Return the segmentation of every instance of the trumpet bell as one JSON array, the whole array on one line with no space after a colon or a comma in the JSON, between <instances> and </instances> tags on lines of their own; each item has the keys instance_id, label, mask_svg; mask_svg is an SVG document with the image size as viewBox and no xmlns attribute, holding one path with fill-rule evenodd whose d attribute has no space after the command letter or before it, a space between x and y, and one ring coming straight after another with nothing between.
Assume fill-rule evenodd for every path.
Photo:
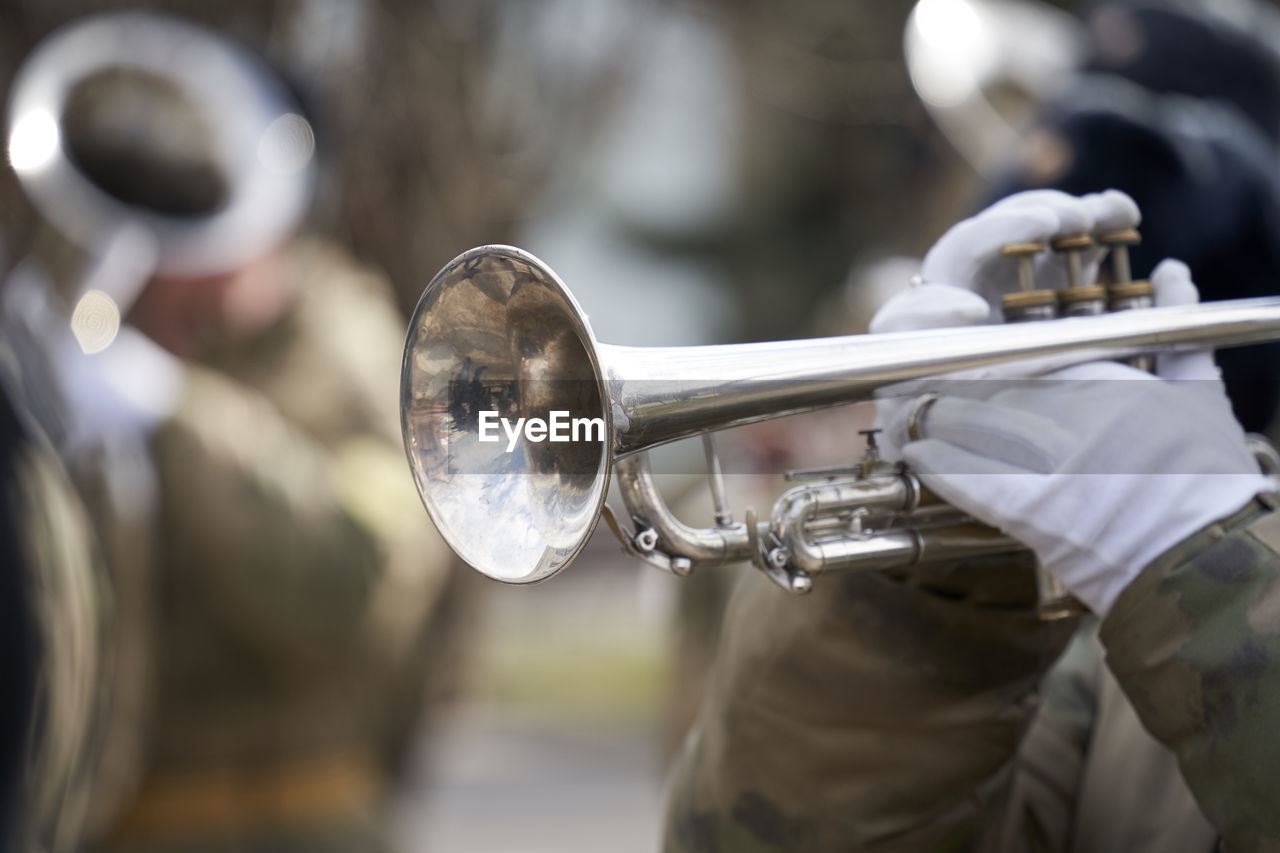
<instances>
[{"instance_id":1,"label":"trumpet bell","mask_svg":"<svg viewBox=\"0 0 1280 853\"><path fill-rule=\"evenodd\" d=\"M580 552L592 534L604 504L612 460L612 418L595 339L583 310L553 271L531 254L509 246L482 246L456 257L429 284L411 317L401 373L401 418L407 458L423 503L440 533L464 560L486 576L509 583L534 583L554 575ZM557 411L563 424L597 422L603 426L569 441L552 442L545 423ZM532 426L533 418L543 420L543 431Z\"/></svg>"}]
</instances>

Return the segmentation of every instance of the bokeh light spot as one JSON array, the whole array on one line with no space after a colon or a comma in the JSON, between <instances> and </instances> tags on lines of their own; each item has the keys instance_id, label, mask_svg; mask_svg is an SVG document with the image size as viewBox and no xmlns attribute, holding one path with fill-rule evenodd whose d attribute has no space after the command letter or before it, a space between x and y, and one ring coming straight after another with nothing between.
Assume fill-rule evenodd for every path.
<instances>
[{"instance_id":1,"label":"bokeh light spot","mask_svg":"<svg viewBox=\"0 0 1280 853\"><path fill-rule=\"evenodd\" d=\"M8 151L10 162L17 172L31 172L43 168L53 159L58 149L60 136L57 123L52 114L46 110L33 110L23 116L15 123L9 139Z\"/></svg>"},{"instance_id":2,"label":"bokeh light spot","mask_svg":"<svg viewBox=\"0 0 1280 853\"><path fill-rule=\"evenodd\" d=\"M279 117L270 124L264 132L259 142L258 157L265 166L279 173L288 174L296 173L306 167L313 155L315 146L314 134L309 123L300 115L290 113Z\"/></svg>"},{"instance_id":3,"label":"bokeh light spot","mask_svg":"<svg viewBox=\"0 0 1280 853\"><path fill-rule=\"evenodd\" d=\"M107 294L99 290L90 290L83 295L74 309L71 320L71 330L84 353L89 354L100 352L108 347L115 339L119 331L121 319L120 312L114 300Z\"/></svg>"},{"instance_id":4,"label":"bokeh light spot","mask_svg":"<svg viewBox=\"0 0 1280 853\"><path fill-rule=\"evenodd\" d=\"M977 91L980 78L995 57L990 34L975 8L966 0L922 0L913 11L911 26L923 49L919 51L913 69L913 79L921 96L936 107L951 107L961 103Z\"/></svg>"}]
</instances>

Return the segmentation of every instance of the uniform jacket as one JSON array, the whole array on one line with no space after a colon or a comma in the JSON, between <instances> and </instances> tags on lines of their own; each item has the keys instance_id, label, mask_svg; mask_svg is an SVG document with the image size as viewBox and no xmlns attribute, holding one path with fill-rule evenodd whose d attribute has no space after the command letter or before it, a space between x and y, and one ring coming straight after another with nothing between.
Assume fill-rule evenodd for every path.
<instances>
[{"instance_id":1,"label":"uniform jacket","mask_svg":"<svg viewBox=\"0 0 1280 853\"><path fill-rule=\"evenodd\" d=\"M1280 514L1273 496L1262 496L1231 517L1199 532L1155 561L1126 589L1101 625L1039 621L1030 610L1029 565L955 565L912 577L870 573L839 577L807 598L781 595L764 578L748 578L730 605L720 658L708 700L676 771L665 840L668 853L815 853L819 851L908 851L1197 853L1280 850L1280 596Z\"/></svg>"}]
</instances>

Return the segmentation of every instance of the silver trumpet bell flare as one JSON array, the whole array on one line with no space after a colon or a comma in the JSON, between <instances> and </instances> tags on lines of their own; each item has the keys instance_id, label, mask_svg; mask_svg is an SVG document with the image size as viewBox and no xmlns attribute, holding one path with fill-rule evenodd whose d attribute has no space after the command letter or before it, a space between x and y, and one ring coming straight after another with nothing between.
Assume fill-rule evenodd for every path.
<instances>
[{"instance_id":1,"label":"silver trumpet bell flare","mask_svg":"<svg viewBox=\"0 0 1280 853\"><path fill-rule=\"evenodd\" d=\"M612 421L594 337L583 310L552 270L531 254L509 246L490 245L473 249L455 258L436 275L423 294L411 318L401 373L401 419L407 457L422 501L441 535L467 563L488 577L508 583L530 583L546 579L571 562L587 543L602 512L612 463ZM513 428L522 417L545 417L552 411L568 412L571 419L601 419L605 428L590 439L554 444Z\"/></svg>"}]
</instances>

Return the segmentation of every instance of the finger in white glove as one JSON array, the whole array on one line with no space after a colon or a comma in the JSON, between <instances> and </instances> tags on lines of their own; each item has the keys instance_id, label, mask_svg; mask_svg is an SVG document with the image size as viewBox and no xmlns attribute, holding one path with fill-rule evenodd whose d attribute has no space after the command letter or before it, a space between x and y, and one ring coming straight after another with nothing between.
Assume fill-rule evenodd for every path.
<instances>
[{"instance_id":1,"label":"finger in white glove","mask_svg":"<svg viewBox=\"0 0 1280 853\"><path fill-rule=\"evenodd\" d=\"M882 451L893 457L907 439L905 433L892 427L903 407L914 406L916 398L925 393L937 393L955 397L987 397L991 383L1042 376L1077 363L1081 355L1069 352L986 365L893 384L877 390L876 426L884 433ZM885 303L873 319L870 326L872 333L884 333L967 327L985 324L989 318L987 302L973 292L949 285L935 284L920 284L896 295Z\"/></svg>"},{"instance_id":2,"label":"finger in white glove","mask_svg":"<svg viewBox=\"0 0 1280 853\"><path fill-rule=\"evenodd\" d=\"M1027 203L1050 207L1059 219L1058 229L1048 240L1080 234L1100 235L1110 232L1135 228L1141 223L1141 213L1136 203L1126 194L1118 190L1111 189L1078 197L1052 190L1038 190L1012 196L1006 201L1018 205L1020 196L1029 196ZM1048 251L1037 256L1036 269L1037 285L1042 288L1060 289L1069 285L1065 262L1061 255ZM1092 284L1097 278L1100 263L1107 253L1107 247L1096 244L1079 252L1082 264L1082 278L1085 284Z\"/></svg>"},{"instance_id":3,"label":"finger in white glove","mask_svg":"<svg viewBox=\"0 0 1280 853\"><path fill-rule=\"evenodd\" d=\"M981 325L988 321L990 307L985 299L974 292L947 284L923 283L896 294L882 305L870 322L869 331L874 334L880 334L942 328Z\"/></svg>"},{"instance_id":4,"label":"finger in white glove","mask_svg":"<svg viewBox=\"0 0 1280 853\"><path fill-rule=\"evenodd\" d=\"M1026 203L1017 205L996 206L951 227L931 248L922 262L921 275L925 282L950 285L975 292L989 303L997 303L988 310L993 315L998 315L998 304L1001 295L1018 290L1017 266L999 253L1004 246L1013 243L1044 242L1058 231L1060 217L1049 207Z\"/></svg>"},{"instance_id":5,"label":"finger in white glove","mask_svg":"<svg viewBox=\"0 0 1280 853\"><path fill-rule=\"evenodd\" d=\"M921 283L900 292L884 303L871 320L869 330L873 335L981 325L988 321L990 310L988 303L974 292L947 284ZM905 438L900 439L887 431L887 425L895 420L900 407L911 404L914 396L928 389L928 384L915 381L896 388L883 389L876 406L876 426L886 433L880 450L892 457L897 456Z\"/></svg>"},{"instance_id":6,"label":"finger in white glove","mask_svg":"<svg viewBox=\"0 0 1280 853\"><path fill-rule=\"evenodd\" d=\"M1099 193L1085 194L1082 199L1092 223L1093 233L1098 234L1137 228L1141 221L1141 213L1136 201L1120 190L1110 189Z\"/></svg>"},{"instance_id":7,"label":"finger in white glove","mask_svg":"<svg viewBox=\"0 0 1280 853\"><path fill-rule=\"evenodd\" d=\"M1157 308L1198 304L1200 300L1199 291L1193 282L1190 270L1185 263L1174 259L1165 259L1153 270L1150 279L1154 293L1154 303ZM1187 352L1170 352L1158 354L1156 360L1158 376L1170 380L1189 380L1220 381L1220 375L1211 350L1199 349Z\"/></svg>"}]
</instances>

